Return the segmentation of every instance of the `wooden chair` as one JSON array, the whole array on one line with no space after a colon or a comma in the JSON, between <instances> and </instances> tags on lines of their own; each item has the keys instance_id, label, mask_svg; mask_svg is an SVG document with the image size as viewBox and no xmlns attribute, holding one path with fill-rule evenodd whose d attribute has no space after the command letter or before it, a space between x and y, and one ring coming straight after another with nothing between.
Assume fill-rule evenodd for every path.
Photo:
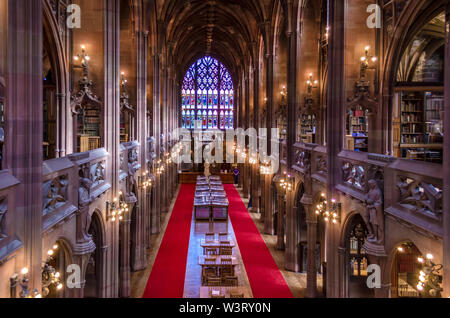
<instances>
[{"instance_id":1,"label":"wooden chair","mask_svg":"<svg viewBox=\"0 0 450 318\"><path fill-rule=\"evenodd\" d=\"M205 248L204 249L204 255L209 256L215 256L219 255L219 252L217 248L207 247Z\"/></svg>"},{"instance_id":2,"label":"wooden chair","mask_svg":"<svg viewBox=\"0 0 450 318\"><path fill-rule=\"evenodd\" d=\"M207 277L206 281L206 285L212 287L221 287L222 282L221 278L213 277Z\"/></svg>"},{"instance_id":3,"label":"wooden chair","mask_svg":"<svg viewBox=\"0 0 450 318\"><path fill-rule=\"evenodd\" d=\"M235 298L235 299L239 298L243 298L246 296L242 293L243 294L238 294L230 293L230 298Z\"/></svg>"},{"instance_id":4,"label":"wooden chair","mask_svg":"<svg viewBox=\"0 0 450 318\"><path fill-rule=\"evenodd\" d=\"M228 239L229 234L227 233L219 233L219 241L227 241Z\"/></svg>"},{"instance_id":5,"label":"wooden chair","mask_svg":"<svg viewBox=\"0 0 450 318\"><path fill-rule=\"evenodd\" d=\"M215 239L215 234L213 233L209 233L205 234L205 242L208 243L213 242Z\"/></svg>"},{"instance_id":6,"label":"wooden chair","mask_svg":"<svg viewBox=\"0 0 450 318\"><path fill-rule=\"evenodd\" d=\"M221 277L227 277L234 276L234 269L232 263L232 259L230 258L222 258L221 260L221 264L220 273L219 273Z\"/></svg>"},{"instance_id":7,"label":"wooden chair","mask_svg":"<svg viewBox=\"0 0 450 318\"><path fill-rule=\"evenodd\" d=\"M205 260L205 264L208 265L216 265L216 259L214 258L206 258Z\"/></svg>"},{"instance_id":8,"label":"wooden chair","mask_svg":"<svg viewBox=\"0 0 450 318\"><path fill-rule=\"evenodd\" d=\"M230 256L233 254L233 249L230 247L221 246L219 251L219 255Z\"/></svg>"},{"instance_id":9,"label":"wooden chair","mask_svg":"<svg viewBox=\"0 0 450 318\"><path fill-rule=\"evenodd\" d=\"M229 276L222 278L222 285L228 287L237 287L238 285L238 278L235 276Z\"/></svg>"}]
</instances>

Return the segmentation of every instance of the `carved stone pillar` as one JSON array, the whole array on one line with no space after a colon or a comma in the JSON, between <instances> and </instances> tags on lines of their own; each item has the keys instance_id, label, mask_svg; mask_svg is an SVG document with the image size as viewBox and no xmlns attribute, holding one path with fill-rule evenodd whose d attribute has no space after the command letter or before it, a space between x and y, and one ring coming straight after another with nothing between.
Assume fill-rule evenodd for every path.
<instances>
[{"instance_id":1,"label":"carved stone pillar","mask_svg":"<svg viewBox=\"0 0 450 318\"><path fill-rule=\"evenodd\" d=\"M244 127L241 127L246 129L250 127L250 82L247 74L247 76L245 79L245 112ZM245 199L249 198L249 189L250 185L249 180L249 170L250 168L248 162L249 159L247 155L246 162L245 162L242 176L243 180L243 196Z\"/></svg>"},{"instance_id":2,"label":"carved stone pillar","mask_svg":"<svg viewBox=\"0 0 450 318\"><path fill-rule=\"evenodd\" d=\"M274 235L276 231L275 230L274 213L275 213L274 209L273 204L272 181L273 175L265 175L264 192L265 200L265 204L264 227L264 232L265 234Z\"/></svg>"},{"instance_id":3,"label":"carved stone pillar","mask_svg":"<svg viewBox=\"0 0 450 318\"><path fill-rule=\"evenodd\" d=\"M344 126L345 92L344 70L345 62L344 56L345 52L345 43L344 39L345 33L345 16L344 1L332 1L329 8L330 24L329 52L328 57L328 65L329 69L328 73L327 114L327 133L328 177L327 184L328 202L335 195L335 186L340 182L341 176L341 171L340 162L338 156L343 146L345 125ZM327 297L335 298L339 296L339 283L340 277L338 269L339 263L336 251L339 246L339 234L341 230L340 226L327 226L326 232L327 260Z\"/></svg>"},{"instance_id":4,"label":"carved stone pillar","mask_svg":"<svg viewBox=\"0 0 450 318\"><path fill-rule=\"evenodd\" d=\"M42 83L42 1L14 0L9 0L7 4L7 41L6 86L5 103L7 110L5 114L5 121L9 125L5 136L4 157L3 168L8 168L13 176L21 181L15 193L15 209L14 217L16 221L17 237L24 245L24 256L16 266L29 267L29 288L41 290L42 238L42 182L43 153L42 146L43 116L42 96L43 92Z\"/></svg>"},{"instance_id":5,"label":"carved stone pillar","mask_svg":"<svg viewBox=\"0 0 450 318\"><path fill-rule=\"evenodd\" d=\"M374 297L377 298L389 298L390 296L390 290L391 284L387 283L386 282L390 281L390 277L383 277L383 273L388 272L390 275L391 271L389 270L385 271L385 269L387 262L387 255L383 254L375 255L368 254L368 260L369 264L375 264L380 266L381 270L381 288L375 288L374 291ZM373 253L376 254L378 253Z\"/></svg>"},{"instance_id":6,"label":"carved stone pillar","mask_svg":"<svg viewBox=\"0 0 450 318\"><path fill-rule=\"evenodd\" d=\"M257 63L256 64L253 69L253 115L252 122L250 126L258 131L259 125L258 126L259 118L259 75L260 77L259 69ZM252 208L252 212L257 213L259 212L259 164L255 164L251 166L251 186ZM256 49L255 44L254 47Z\"/></svg>"},{"instance_id":7,"label":"carved stone pillar","mask_svg":"<svg viewBox=\"0 0 450 318\"><path fill-rule=\"evenodd\" d=\"M277 228L277 247L276 245L277 250L285 250L285 229L284 231L285 225L284 217L285 215L285 208L286 204L285 199L285 195L284 193L282 194L278 194L278 207Z\"/></svg>"},{"instance_id":8,"label":"carved stone pillar","mask_svg":"<svg viewBox=\"0 0 450 318\"><path fill-rule=\"evenodd\" d=\"M299 224L298 209L294 205L295 195L295 191L288 191L286 195L286 252L284 255L284 267L288 270L294 272L300 272L299 255L299 246L300 239Z\"/></svg>"},{"instance_id":9,"label":"carved stone pillar","mask_svg":"<svg viewBox=\"0 0 450 318\"><path fill-rule=\"evenodd\" d=\"M153 159L155 164L159 160L161 143L160 142L160 136L161 132L160 123L160 101L159 97L160 87L160 77L159 70L160 66L159 55L154 53L153 60L153 89L152 89L154 97L153 100L153 137L156 139L154 144L156 157ZM152 201L151 224L151 233L156 234L160 232L161 220L161 203L160 198L161 186L161 176L154 171L155 181L153 186Z\"/></svg>"},{"instance_id":10,"label":"carved stone pillar","mask_svg":"<svg viewBox=\"0 0 450 318\"><path fill-rule=\"evenodd\" d=\"M147 42L148 32L140 31L136 33L136 43L137 65L136 70L137 74L136 78L137 114L136 118L137 130L137 139L140 145L139 152L139 162L141 166L140 173L142 176L147 170L147 155L148 151L147 136L147 85ZM133 271L143 270L146 266L146 243L148 210L151 207L147 207L147 190L138 186L136 187L138 199L135 213L134 222L131 235L132 246L131 261L131 266Z\"/></svg>"},{"instance_id":11,"label":"carved stone pillar","mask_svg":"<svg viewBox=\"0 0 450 318\"><path fill-rule=\"evenodd\" d=\"M109 193L109 200L112 201L119 194L120 148L120 85L119 81L120 75L120 0L105 1L104 18L105 22L104 29L104 89L103 134L105 147L110 156L107 162L108 172L107 177L112 187ZM118 249L119 233L117 224L113 223L107 223L107 243L111 248L106 255L107 261L103 263L103 272L107 273L106 285L108 285L106 297L111 297L113 298L118 296L118 276L113 274L119 272L118 259L119 253Z\"/></svg>"},{"instance_id":12,"label":"carved stone pillar","mask_svg":"<svg viewBox=\"0 0 450 318\"><path fill-rule=\"evenodd\" d=\"M317 266L316 261L317 257L316 253L317 235L317 225L318 223L317 216L314 212L313 201L311 196L305 194L302 198L301 202L306 210L307 220L306 219L307 225L307 284L306 297L311 298L315 298L317 295Z\"/></svg>"},{"instance_id":13,"label":"carved stone pillar","mask_svg":"<svg viewBox=\"0 0 450 318\"><path fill-rule=\"evenodd\" d=\"M444 232L443 243L443 263L444 267L443 274L443 297L446 298L450 297L450 196L448 192L450 191L450 139L449 135L450 129L450 53L450 4L447 4L446 11L446 23L445 54L445 59L444 63L446 66L444 69L445 75L445 79L444 83L445 87L444 131L446 132L446 136L444 139L444 161L443 165L444 169L444 192L446 193L444 196L443 225Z\"/></svg>"}]
</instances>

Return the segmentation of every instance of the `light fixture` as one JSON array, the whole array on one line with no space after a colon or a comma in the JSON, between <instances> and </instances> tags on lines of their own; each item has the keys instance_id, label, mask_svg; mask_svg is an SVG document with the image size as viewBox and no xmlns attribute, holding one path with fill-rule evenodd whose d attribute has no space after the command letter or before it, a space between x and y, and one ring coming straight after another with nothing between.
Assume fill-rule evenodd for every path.
<instances>
[{"instance_id":1,"label":"light fixture","mask_svg":"<svg viewBox=\"0 0 450 318\"><path fill-rule=\"evenodd\" d=\"M289 174L287 172L283 172L284 175L281 180L280 178L279 184L280 188L286 191L286 192L290 192L293 190L294 186L295 179Z\"/></svg>"},{"instance_id":2,"label":"light fixture","mask_svg":"<svg viewBox=\"0 0 450 318\"><path fill-rule=\"evenodd\" d=\"M114 198L113 202L107 201L106 204L107 220L111 220L112 222L116 222L117 220L122 221L123 221L124 217L125 214L129 212L129 208L127 203L126 203L124 199L123 192L121 191L119 192L119 196L118 198Z\"/></svg>"},{"instance_id":3,"label":"light fixture","mask_svg":"<svg viewBox=\"0 0 450 318\"><path fill-rule=\"evenodd\" d=\"M55 287L56 291L62 290L63 286L61 282L61 276L51 264L52 261L54 261L54 255L59 246L56 243L47 253L48 256L43 268L42 273L42 294L35 298L41 298L41 295L45 297L49 295L51 286Z\"/></svg>"},{"instance_id":4,"label":"light fixture","mask_svg":"<svg viewBox=\"0 0 450 318\"><path fill-rule=\"evenodd\" d=\"M437 264L433 262L434 256L431 254L427 254L425 259L423 256L418 257L417 261L423 266L422 270L420 270L418 279L420 279L416 287L419 292L425 293L431 297L440 298L443 290L442 286L443 278L440 271L444 268L442 264Z\"/></svg>"},{"instance_id":5,"label":"light fixture","mask_svg":"<svg viewBox=\"0 0 450 318\"><path fill-rule=\"evenodd\" d=\"M370 62L375 63L377 62L377 57L375 56L370 55L370 46L366 46L365 49L365 55L361 57L361 61L360 74L361 80L365 80L366 76L366 71L369 69L375 69L375 66L370 66Z\"/></svg>"},{"instance_id":6,"label":"light fixture","mask_svg":"<svg viewBox=\"0 0 450 318\"><path fill-rule=\"evenodd\" d=\"M85 45L81 45L81 52L74 56L74 61L80 61L81 59L81 63L82 67L87 66L87 62L90 61L90 56L87 54Z\"/></svg>"},{"instance_id":7,"label":"light fixture","mask_svg":"<svg viewBox=\"0 0 450 318\"><path fill-rule=\"evenodd\" d=\"M322 193L318 204L317 204L315 213L319 216L322 216L325 222L330 222L334 224L336 224L339 222L341 213L342 206L341 203L337 203L336 199L332 199L331 204L327 201L325 193Z\"/></svg>"},{"instance_id":8,"label":"light fixture","mask_svg":"<svg viewBox=\"0 0 450 318\"><path fill-rule=\"evenodd\" d=\"M140 188L145 190L150 187L151 187L152 183L152 181L151 179L148 171L147 171L143 173L143 175L138 177L138 183Z\"/></svg>"},{"instance_id":9,"label":"light fixture","mask_svg":"<svg viewBox=\"0 0 450 318\"><path fill-rule=\"evenodd\" d=\"M260 174L263 175L270 175L271 173L271 164L270 160L265 160L260 166Z\"/></svg>"},{"instance_id":10,"label":"light fixture","mask_svg":"<svg viewBox=\"0 0 450 318\"><path fill-rule=\"evenodd\" d=\"M17 274L12 275L10 278L10 297L12 298L16 298L17 294L17 287L18 285L22 288L21 289L19 296L21 298L41 298L39 293L37 289L30 290L29 287L29 280L28 275L29 271L26 267L21 270L20 276L21 274L21 277Z\"/></svg>"},{"instance_id":11,"label":"light fixture","mask_svg":"<svg viewBox=\"0 0 450 318\"><path fill-rule=\"evenodd\" d=\"M312 90L313 88L317 88L318 82L319 84L318 80L313 80L313 75L311 72L309 75L309 79L307 81L308 91L308 95L312 95Z\"/></svg>"}]
</instances>

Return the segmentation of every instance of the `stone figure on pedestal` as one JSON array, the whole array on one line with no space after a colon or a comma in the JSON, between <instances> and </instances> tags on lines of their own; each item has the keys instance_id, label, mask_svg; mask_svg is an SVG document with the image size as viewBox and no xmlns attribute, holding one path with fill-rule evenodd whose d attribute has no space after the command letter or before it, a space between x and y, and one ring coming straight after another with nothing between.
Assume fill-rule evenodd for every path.
<instances>
[{"instance_id":1,"label":"stone figure on pedestal","mask_svg":"<svg viewBox=\"0 0 450 318\"><path fill-rule=\"evenodd\" d=\"M369 186L369 190L365 197L366 211L366 218L368 222L368 228L369 234L367 238L369 242L378 244L383 246L384 242L384 224L383 201L383 195L375 180L371 180L368 182Z\"/></svg>"},{"instance_id":2,"label":"stone figure on pedestal","mask_svg":"<svg viewBox=\"0 0 450 318\"><path fill-rule=\"evenodd\" d=\"M91 181L86 178L80 178L80 184L78 192L79 198L79 211L80 225L80 229L77 236L80 241L88 241L92 238L88 233L91 223L91 216L89 212L89 204L91 203L90 192Z\"/></svg>"}]
</instances>

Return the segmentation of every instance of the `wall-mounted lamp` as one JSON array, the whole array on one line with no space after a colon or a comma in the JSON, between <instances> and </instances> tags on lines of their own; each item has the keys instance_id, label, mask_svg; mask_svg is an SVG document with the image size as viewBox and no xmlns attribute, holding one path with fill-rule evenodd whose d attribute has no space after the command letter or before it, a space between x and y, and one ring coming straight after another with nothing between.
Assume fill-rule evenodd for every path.
<instances>
[{"instance_id":1,"label":"wall-mounted lamp","mask_svg":"<svg viewBox=\"0 0 450 318\"><path fill-rule=\"evenodd\" d=\"M308 95L312 95L312 89L318 87L318 80L313 80L313 75L311 72L309 75L309 79L307 81Z\"/></svg>"},{"instance_id":2,"label":"wall-mounted lamp","mask_svg":"<svg viewBox=\"0 0 450 318\"><path fill-rule=\"evenodd\" d=\"M107 201L106 204L107 220L111 220L112 222L116 222L117 220L122 221L125 214L125 213L129 212L129 208L127 203L125 202L122 191L119 192L119 196L118 198L114 198L113 202Z\"/></svg>"},{"instance_id":3,"label":"wall-mounted lamp","mask_svg":"<svg viewBox=\"0 0 450 318\"><path fill-rule=\"evenodd\" d=\"M151 187L152 183L152 181L150 177L150 175L148 171L147 171L143 173L143 175L138 177L138 183L140 188L145 190L150 187Z\"/></svg>"},{"instance_id":4,"label":"wall-mounted lamp","mask_svg":"<svg viewBox=\"0 0 450 318\"><path fill-rule=\"evenodd\" d=\"M162 160L158 160L155 165L156 174L159 175L163 174L165 170L164 164L163 164Z\"/></svg>"},{"instance_id":5,"label":"wall-mounted lamp","mask_svg":"<svg viewBox=\"0 0 450 318\"><path fill-rule=\"evenodd\" d=\"M29 287L29 280L28 275L29 271L28 268L23 268L21 271L20 276L17 274L12 275L10 279L10 297L12 298L16 298L17 292L17 288L18 284L21 288L21 290L19 296L21 298L40 298L42 297L40 293L39 293L37 289L30 290Z\"/></svg>"},{"instance_id":6,"label":"wall-mounted lamp","mask_svg":"<svg viewBox=\"0 0 450 318\"><path fill-rule=\"evenodd\" d=\"M50 265L54 258L54 253L58 250L59 246L55 244L52 249L48 251L47 255L47 259L44 265L42 273L42 295L45 297L49 295L50 291L50 286L55 286L56 290L58 291L62 290L63 286L61 282L61 277L60 273L56 271L54 267Z\"/></svg>"},{"instance_id":7,"label":"wall-mounted lamp","mask_svg":"<svg viewBox=\"0 0 450 318\"><path fill-rule=\"evenodd\" d=\"M85 44L81 45L81 53L79 53L73 57L74 61L76 62L80 62L80 65L75 65L74 68L82 68L84 73L84 76L87 77L88 73L88 63L90 60L90 56L87 54Z\"/></svg>"},{"instance_id":8,"label":"wall-mounted lamp","mask_svg":"<svg viewBox=\"0 0 450 318\"><path fill-rule=\"evenodd\" d=\"M280 178L279 184L280 188L288 192L292 191L294 187L294 185L295 179L289 174L286 173L288 172L284 172L284 176L281 180Z\"/></svg>"},{"instance_id":9,"label":"wall-mounted lamp","mask_svg":"<svg viewBox=\"0 0 450 318\"><path fill-rule=\"evenodd\" d=\"M263 175L270 175L272 170L271 167L271 161L269 160L267 160L262 163L261 162L260 169L260 174Z\"/></svg>"},{"instance_id":10,"label":"wall-mounted lamp","mask_svg":"<svg viewBox=\"0 0 450 318\"><path fill-rule=\"evenodd\" d=\"M165 162L168 166L169 165L173 163L173 161L171 157L170 153L165 153L164 158L165 156Z\"/></svg>"},{"instance_id":11,"label":"wall-mounted lamp","mask_svg":"<svg viewBox=\"0 0 450 318\"><path fill-rule=\"evenodd\" d=\"M322 193L318 204L316 207L316 215L321 216L323 217L325 222L330 222L330 220L333 224L337 224L339 222L341 215L342 205L341 203L337 203L336 199L332 199L332 201L330 205L326 199L326 194Z\"/></svg>"},{"instance_id":12,"label":"wall-mounted lamp","mask_svg":"<svg viewBox=\"0 0 450 318\"><path fill-rule=\"evenodd\" d=\"M369 69L376 69L376 67L374 66L370 66L370 62L375 63L377 62L377 57L375 56L370 55L369 50L370 52L370 46L366 46L365 49L365 55L361 57L361 65L360 76L362 80L365 80L366 78L366 71Z\"/></svg>"}]
</instances>

